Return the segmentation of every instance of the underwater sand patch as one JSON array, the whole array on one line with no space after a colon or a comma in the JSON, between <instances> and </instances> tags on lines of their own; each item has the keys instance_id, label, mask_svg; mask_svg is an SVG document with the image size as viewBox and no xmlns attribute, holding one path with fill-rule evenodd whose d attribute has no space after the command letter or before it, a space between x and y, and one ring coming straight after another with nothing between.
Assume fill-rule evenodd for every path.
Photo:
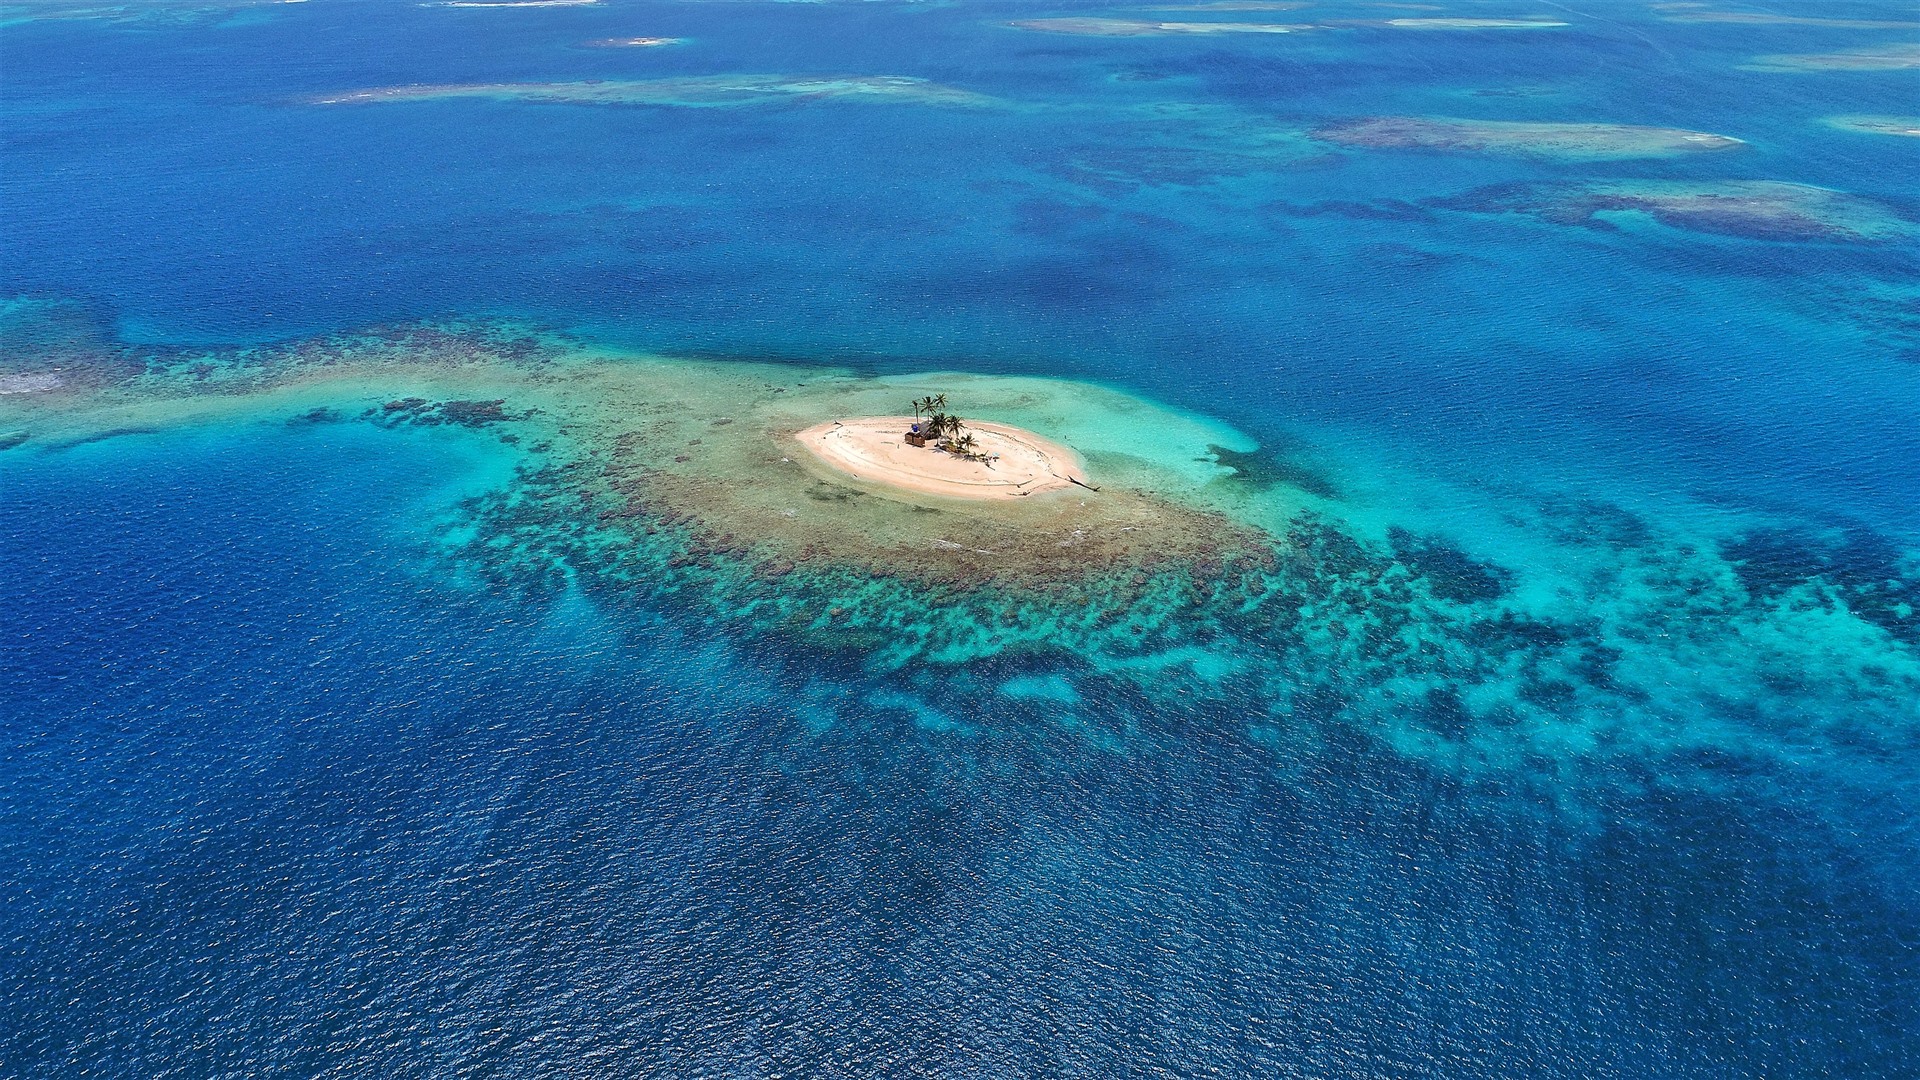
<instances>
[{"instance_id":1,"label":"underwater sand patch","mask_svg":"<svg viewBox=\"0 0 1920 1080\"><path fill-rule=\"evenodd\" d=\"M1366 149L1505 154L1587 160L1672 156L1734 149L1747 145L1741 140L1727 136L1683 129L1599 123L1492 121L1427 117L1372 117L1326 123L1310 132L1313 138L1343 146Z\"/></svg>"}]
</instances>

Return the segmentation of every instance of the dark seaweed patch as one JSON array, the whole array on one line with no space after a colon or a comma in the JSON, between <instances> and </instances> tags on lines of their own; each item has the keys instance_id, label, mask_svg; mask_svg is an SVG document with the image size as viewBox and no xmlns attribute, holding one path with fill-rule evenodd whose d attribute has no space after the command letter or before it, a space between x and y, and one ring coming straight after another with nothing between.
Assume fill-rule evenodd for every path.
<instances>
[{"instance_id":1,"label":"dark seaweed patch","mask_svg":"<svg viewBox=\"0 0 1920 1080\"><path fill-rule=\"evenodd\" d=\"M1400 243L1383 243L1359 246L1352 254L1357 261L1374 266L1397 270L1417 270L1437 268L1461 261L1458 256Z\"/></svg>"},{"instance_id":2,"label":"dark seaweed patch","mask_svg":"<svg viewBox=\"0 0 1920 1080\"><path fill-rule=\"evenodd\" d=\"M1576 689L1573 684L1559 679L1536 679L1523 682L1518 692L1520 697L1529 703L1548 710L1560 710L1572 705L1575 699Z\"/></svg>"},{"instance_id":3,"label":"dark seaweed patch","mask_svg":"<svg viewBox=\"0 0 1920 1080\"><path fill-rule=\"evenodd\" d=\"M128 436L158 434L162 429L154 427L121 427L97 432L75 438L60 444L61 449L65 449L102 442L117 438Z\"/></svg>"},{"instance_id":4,"label":"dark seaweed patch","mask_svg":"<svg viewBox=\"0 0 1920 1080\"><path fill-rule=\"evenodd\" d=\"M1722 547L1722 554L1730 561L1743 585L1759 596L1772 597L1805 584L1822 582L1834 588L1852 612L1902 640L1920 645L1920 569L1914 556L1902 550L1886 537L1869 529L1855 527L1829 533L1790 529L1760 529Z\"/></svg>"},{"instance_id":5,"label":"dark seaweed patch","mask_svg":"<svg viewBox=\"0 0 1920 1080\"><path fill-rule=\"evenodd\" d=\"M1297 565L1304 563L1320 577L1344 578L1353 577L1378 578L1390 565L1389 561L1369 549L1353 536L1313 515L1301 513L1289 523L1287 553L1289 562Z\"/></svg>"},{"instance_id":6,"label":"dark seaweed patch","mask_svg":"<svg viewBox=\"0 0 1920 1080\"><path fill-rule=\"evenodd\" d=\"M446 402L439 408L439 417L442 422L477 428L514 419L504 412L504 399L486 400L459 400Z\"/></svg>"},{"instance_id":7,"label":"dark seaweed patch","mask_svg":"<svg viewBox=\"0 0 1920 1080\"><path fill-rule=\"evenodd\" d=\"M807 488L804 493L808 498L816 501L834 503L844 503L859 497L859 492L825 483L821 483Z\"/></svg>"},{"instance_id":8,"label":"dark seaweed patch","mask_svg":"<svg viewBox=\"0 0 1920 1080\"><path fill-rule=\"evenodd\" d=\"M1688 209L1667 209L1632 197L1594 195L1568 205L1567 212L1590 215L1603 211L1643 211L1670 228L1755 240L1795 241L1861 239L1853 230L1824 222L1802 213L1759 212L1735 199L1728 198L1724 206L1704 204Z\"/></svg>"},{"instance_id":9,"label":"dark seaweed patch","mask_svg":"<svg viewBox=\"0 0 1920 1080\"><path fill-rule=\"evenodd\" d=\"M1536 212L1545 201L1551 186L1532 182L1516 181L1478 187L1455 195L1428 198L1421 205L1436 209L1481 213Z\"/></svg>"},{"instance_id":10,"label":"dark seaweed patch","mask_svg":"<svg viewBox=\"0 0 1920 1080\"><path fill-rule=\"evenodd\" d=\"M7 450L20 445L25 442L31 437L29 432L23 431L14 431L12 432L0 433L0 450Z\"/></svg>"},{"instance_id":11,"label":"dark seaweed patch","mask_svg":"<svg viewBox=\"0 0 1920 1080\"><path fill-rule=\"evenodd\" d=\"M1425 207L1480 213L1527 213L1554 224L1579 226L1601 231L1618 231L1617 227L1596 215L1612 210L1645 213L1669 228L1741 239L1782 242L1843 241L1859 242L1869 239L1845 225L1819 217L1817 210L1804 210L1783 204L1779 197L1730 189L1721 193L1704 192L1682 199L1667 199L1584 189L1572 184L1513 182L1474 189L1458 195L1425 200Z\"/></svg>"},{"instance_id":12,"label":"dark seaweed patch","mask_svg":"<svg viewBox=\"0 0 1920 1080\"><path fill-rule=\"evenodd\" d=\"M1434 596L1460 602L1473 602L1498 598L1508 591L1511 575L1508 571L1477 560L1463 551L1435 539L1421 537L1397 525L1389 530L1389 540L1398 559L1417 575L1426 578Z\"/></svg>"},{"instance_id":13,"label":"dark seaweed patch","mask_svg":"<svg viewBox=\"0 0 1920 1080\"><path fill-rule=\"evenodd\" d=\"M951 301L1008 303L1051 310L1118 309L1159 302L1166 287L1163 272L1169 260L1149 245L1103 243L1097 238L1083 238L1070 253L1018 260L987 269L951 268L908 276L903 285L921 295L947 298Z\"/></svg>"},{"instance_id":14,"label":"dark seaweed patch","mask_svg":"<svg viewBox=\"0 0 1920 1080\"><path fill-rule=\"evenodd\" d=\"M1223 175L1238 175L1249 170L1248 162L1223 154L1208 154L1180 147L1082 146L1067 160L1033 162L1036 170L1078 186L1108 195L1128 195L1143 187L1173 186L1192 187L1208 184Z\"/></svg>"},{"instance_id":15,"label":"dark seaweed patch","mask_svg":"<svg viewBox=\"0 0 1920 1080\"><path fill-rule=\"evenodd\" d=\"M1265 489L1281 485L1290 486L1322 498L1334 499L1339 497L1339 490L1332 480L1277 448L1262 447L1250 452L1239 452L1211 445L1207 448L1217 462L1234 470L1231 479Z\"/></svg>"},{"instance_id":16,"label":"dark seaweed patch","mask_svg":"<svg viewBox=\"0 0 1920 1080\"><path fill-rule=\"evenodd\" d=\"M1032 198L1021 201L1014 207L1016 231L1026 235L1052 237L1068 235L1105 217L1107 212L1100 207L1057 199Z\"/></svg>"},{"instance_id":17,"label":"dark seaweed patch","mask_svg":"<svg viewBox=\"0 0 1920 1080\"><path fill-rule=\"evenodd\" d=\"M1645 691L1621 685L1615 676L1615 670L1624 654L1619 648L1590 640L1582 643L1580 648L1567 661L1569 672L1590 687L1622 695L1635 700L1645 700Z\"/></svg>"},{"instance_id":18,"label":"dark seaweed patch","mask_svg":"<svg viewBox=\"0 0 1920 1080\"><path fill-rule=\"evenodd\" d=\"M1552 536L1560 540L1585 544L1600 543L1619 549L1644 548L1651 540L1652 532L1645 520L1618 505L1585 499L1555 499L1542 504L1541 511L1543 521Z\"/></svg>"},{"instance_id":19,"label":"dark seaweed patch","mask_svg":"<svg viewBox=\"0 0 1920 1080\"><path fill-rule=\"evenodd\" d=\"M1523 98L1555 95L1558 91L1552 89L1539 87L1514 87L1510 88L1483 88L1472 91L1473 96L1492 98Z\"/></svg>"},{"instance_id":20,"label":"dark seaweed patch","mask_svg":"<svg viewBox=\"0 0 1920 1080\"><path fill-rule=\"evenodd\" d=\"M107 306L68 299L24 299L0 307L0 358L7 360L9 369L18 361L66 363L76 357L107 351L120 352L124 347L114 341L111 330L115 316Z\"/></svg>"},{"instance_id":21,"label":"dark seaweed patch","mask_svg":"<svg viewBox=\"0 0 1920 1080\"><path fill-rule=\"evenodd\" d=\"M436 403L420 397L408 397L387 402L375 409L368 409L362 416L388 427L406 423L422 426L436 426L446 424L478 429L501 423L524 419L525 414L517 415L509 414L504 408L505 400L456 400Z\"/></svg>"},{"instance_id":22,"label":"dark seaweed patch","mask_svg":"<svg viewBox=\"0 0 1920 1080\"><path fill-rule=\"evenodd\" d=\"M1454 740L1462 739L1473 728L1474 718L1458 692L1451 688L1437 688L1428 692L1426 699L1417 712L1417 719L1422 726L1439 735Z\"/></svg>"},{"instance_id":23,"label":"dark seaweed patch","mask_svg":"<svg viewBox=\"0 0 1920 1080\"><path fill-rule=\"evenodd\" d=\"M17 298L0 306L0 370L14 375L45 371L57 372L63 386L108 385L139 375L147 368L146 353L115 339L112 334L113 312L101 305L64 300Z\"/></svg>"},{"instance_id":24,"label":"dark seaweed patch","mask_svg":"<svg viewBox=\"0 0 1920 1080\"><path fill-rule=\"evenodd\" d=\"M1488 655L1497 656L1522 651L1545 653L1559 651L1574 643L1574 634L1564 625L1510 612L1503 612L1496 618L1476 623L1472 632L1477 644L1483 645Z\"/></svg>"},{"instance_id":25,"label":"dark seaweed patch","mask_svg":"<svg viewBox=\"0 0 1920 1080\"><path fill-rule=\"evenodd\" d=\"M1333 200L1304 204L1272 203L1266 209L1279 214L1297 217L1335 216L1363 220L1424 222L1433 219L1432 211L1418 204L1396 199L1385 199L1368 202Z\"/></svg>"}]
</instances>

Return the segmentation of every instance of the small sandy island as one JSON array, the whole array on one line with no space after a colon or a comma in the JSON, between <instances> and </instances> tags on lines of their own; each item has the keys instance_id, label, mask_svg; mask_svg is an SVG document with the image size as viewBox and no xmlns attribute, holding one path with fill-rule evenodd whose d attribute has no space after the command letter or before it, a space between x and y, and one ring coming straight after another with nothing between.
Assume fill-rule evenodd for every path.
<instances>
[{"instance_id":1,"label":"small sandy island","mask_svg":"<svg viewBox=\"0 0 1920 1080\"><path fill-rule=\"evenodd\" d=\"M837 420L800 431L795 437L820 461L857 479L912 493L976 500L1007 500L1065 488L1085 479L1084 468L1075 452L1020 428L995 423L968 421L965 429L976 437L976 452L970 457L906 443L905 435L916 421L908 415Z\"/></svg>"}]
</instances>

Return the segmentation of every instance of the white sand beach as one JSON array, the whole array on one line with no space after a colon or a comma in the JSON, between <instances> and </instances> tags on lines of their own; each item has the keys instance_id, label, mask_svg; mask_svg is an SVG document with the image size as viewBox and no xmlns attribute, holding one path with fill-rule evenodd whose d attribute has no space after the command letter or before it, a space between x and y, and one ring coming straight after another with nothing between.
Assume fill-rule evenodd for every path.
<instances>
[{"instance_id":1,"label":"white sand beach","mask_svg":"<svg viewBox=\"0 0 1920 1080\"><path fill-rule=\"evenodd\" d=\"M1083 465L1074 451L1018 427L967 420L965 429L977 439L978 453L971 459L932 448L909 446L904 437L916 420L910 415L840 419L809 428L795 435L802 445L822 462L856 479L915 493L976 500L1015 499L1067 487L1086 478Z\"/></svg>"}]
</instances>

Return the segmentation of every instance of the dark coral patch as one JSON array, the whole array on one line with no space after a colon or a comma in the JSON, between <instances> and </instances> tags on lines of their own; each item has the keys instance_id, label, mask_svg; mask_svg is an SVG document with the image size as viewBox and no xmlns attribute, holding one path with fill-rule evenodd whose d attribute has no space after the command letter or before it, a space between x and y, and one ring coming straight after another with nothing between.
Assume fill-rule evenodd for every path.
<instances>
[{"instance_id":1,"label":"dark coral patch","mask_svg":"<svg viewBox=\"0 0 1920 1080\"><path fill-rule=\"evenodd\" d=\"M288 426L295 427L342 422L346 417L336 409L320 407L294 417L288 420Z\"/></svg>"},{"instance_id":2,"label":"dark coral patch","mask_svg":"<svg viewBox=\"0 0 1920 1080\"><path fill-rule=\"evenodd\" d=\"M1370 201L1332 200L1304 204L1272 203L1266 208L1281 215L1300 217L1338 216L1351 219L1405 222L1421 222L1431 220L1434 216L1431 210L1421 205L1397 199L1382 199Z\"/></svg>"},{"instance_id":3,"label":"dark coral patch","mask_svg":"<svg viewBox=\"0 0 1920 1080\"><path fill-rule=\"evenodd\" d=\"M1332 499L1340 497L1340 490L1330 478L1301 461L1282 447L1264 446L1253 451L1239 452L1211 444L1208 449L1218 463L1234 470L1231 480L1252 485L1263 490L1279 486L1289 486L1322 498Z\"/></svg>"},{"instance_id":4,"label":"dark coral patch","mask_svg":"<svg viewBox=\"0 0 1920 1080\"><path fill-rule=\"evenodd\" d=\"M1552 223L1618 232L1618 226L1598 215L1623 212L1641 213L1670 228L1696 233L1772 242L1836 242L1859 243L1895 239L1909 234L1913 215L1899 207L1827 189L1795 184L1755 181L1731 181L1712 184L1655 182L1565 183L1507 183L1475 189L1459 195L1428 200L1427 207L1482 213L1521 213Z\"/></svg>"},{"instance_id":5,"label":"dark coral patch","mask_svg":"<svg viewBox=\"0 0 1920 1080\"><path fill-rule=\"evenodd\" d=\"M441 422L476 428L517 419L504 412L504 398L486 401L466 400L449 401L442 404L437 414Z\"/></svg>"},{"instance_id":6,"label":"dark coral patch","mask_svg":"<svg viewBox=\"0 0 1920 1080\"><path fill-rule=\"evenodd\" d=\"M1920 645L1920 555L1901 549L1885 536L1865 528L1853 527L1829 533L1792 529L1760 529L1722 547L1722 554L1730 561L1743 585L1758 596L1772 597L1807 584L1830 586L1854 614L1882 628L1895 638Z\"/></svg>"},{"instance_id":7,"label":"dark coral patch","mask_svg":"<svg viewBox=\"0 0 1920 1080\"><path fill-rule=\"evenodd\" d=\"M52 380L45 389L76 390L110 385L140 375L147 367L142 353L112 337L112 313L101 306L63 300L23 299L0 303L0 375L33 381ZM40 385L26 388L40 391Z\"/></svg>"},{"instance_id":8,"label":"dark coral patch","mask_svg":"<svg viewBox=\"0 0 1920 1080\"><path fill-rule=\"evenodd\" d=\"M513 415L505 410L505 399L483 400L456 400L434 402L418 396L388 401L377 408L367 410L362 417L390 427L405 424L424 426L452 425L477 429L485 428L495 424L525 419L525 414Z\"/></svg>"},{"instance_id":9,"label":"dark coral patch","mask_svg":"<svg viewBox=\"0 0 1920 1080\"><path fill-rule=\"evenodd\" d=\"M1434 596L1465 603L1495 599L1505 594L1510 586L1511 574L1506 570L1475 559L1467 553L1433 538L1423 538L1401 527L1389 529L1389 540L1397 558L1417 575L1426 578Z\"/></svg>"}]
</instances>

